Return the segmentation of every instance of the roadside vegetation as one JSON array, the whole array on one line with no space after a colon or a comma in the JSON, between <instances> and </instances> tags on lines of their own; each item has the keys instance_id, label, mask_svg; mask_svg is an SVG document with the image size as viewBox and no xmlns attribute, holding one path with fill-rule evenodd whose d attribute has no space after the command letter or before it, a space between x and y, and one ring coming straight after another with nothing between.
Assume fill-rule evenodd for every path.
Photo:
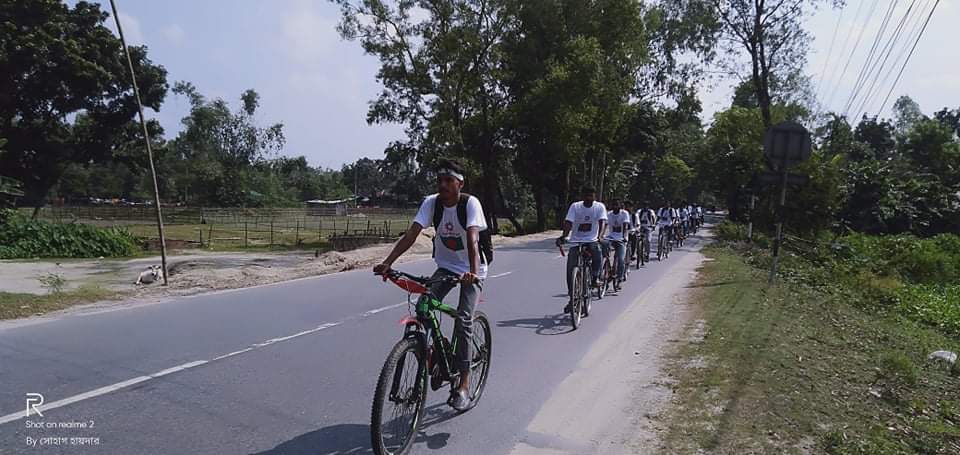
<instances>
[{"instance_id":1,"label":"roadside vegetation","mask_svg":"<svg viewBox=\"0 0 960 455\"><path fill-rule=\"evenodd\" d=\"M960 366L927 358L934 350L960 351L960 339L957 292L960 237L946 234L924 240L909 236L867 236L858 234L806 243L795 239L787 248L777 285L766 284L770 253L761 234L753 244L743 243L744 228L726 222L716 229L721 242L704 250L713 260L704 267L693 297L702 304L707 333L703 340L684 346L669 371L676 378L676 405L668 413L664 444L666 453L693 453L700 449L713 453L945 454L960 453Z\"/></svg>"},{"instance_id":2,"label":"roadside vegetation","mask_svg":"<svg viewBox=\"0 0 960 455\"><path fill-rule=\"evenodd\" d=\"M44 314L80 304L119 298L122 294L94 284L85 284L73 290L65 290L59 289L55 286L48 286L48 293L41 295L26 293L13 293L0 291L0 320L21 318L36 315Z\"/></svg>"},{"instance_id":3,"label":"roadside vegetation","mask_svg":"<svg viewBox=\"0 0 960 455\"><path fill-rule=\"evenodd\" d=\"M124 229L116 228L100 228L83 224L57 224L28 218L13 210L0 210L0 259L51 257L68 258L113 257L132 256L140 250L136 238Z\"/></svg>"}]
</instances>

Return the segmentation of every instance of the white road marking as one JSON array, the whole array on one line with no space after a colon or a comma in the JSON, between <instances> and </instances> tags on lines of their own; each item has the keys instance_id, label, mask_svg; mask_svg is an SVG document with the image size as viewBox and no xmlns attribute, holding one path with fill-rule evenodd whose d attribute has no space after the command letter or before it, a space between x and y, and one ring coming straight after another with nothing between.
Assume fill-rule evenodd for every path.
<instances>
[{"instance_id":1,"label":"white road marking","mask_svg":"<svg viewBox=\"0 0 960 455\"><path fill-rule=\"evenodd\" d=\"M490 276L489 278L497 278L510 275L510 274L514 273L513 271L510 271L499 274Z\"/></svg>"},{"instance_id":2,"label":"white road marking","mask_svg":"<svg viewBox=\"0 0 960 455\"><path fill-rule=\"evenodd\" d=\"M42 405L37 408L42 412L54 409L107 394L122 389L154 379L200 366L219 360L255 350L259 348L286 341L309 334L340 325L343 321L331 323L325 323L315 328L287 336L275 338L254 344L247 348L216 357L211 360L199 360L186 363L151 374L137 377L76 395L67 398ZM26 410L0 417L0 425L28 417Z\"/></svg>"},{"instance_id":3,"label":"white road marking","mask_svg":"<svg viewBox=\"0 0 960 455\"><path fill-rule=\"evenodd\" d=\"M400 303L370 310L362 314L361 317L368 317L375 314L395 308L403 306L408 304L407 300Z\"/></svg>"}]
</instances>

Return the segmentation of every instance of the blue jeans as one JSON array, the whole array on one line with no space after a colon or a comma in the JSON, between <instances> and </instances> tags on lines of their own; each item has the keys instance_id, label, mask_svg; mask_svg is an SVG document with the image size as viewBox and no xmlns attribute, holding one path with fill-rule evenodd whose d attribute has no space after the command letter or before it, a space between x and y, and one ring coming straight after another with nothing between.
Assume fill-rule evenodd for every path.
<instances>
[{"instance_id":1,"label":"blue jeans","mask_svg":"<svg viewBox=\"0 0 960 455\"><path fill-rule=\"evenodd\" d=\"M567 256L566 278L567 280L568 296L572 296L573 279L572 272L574 268L578 265L580 248L584 247L589 248L592 254L592 279L598 280L602 264L601 252L598 242L584 243L586 244L572 245Z\"/></svg>"},{"instance_id":2,"label":"blue jeans","mask_svg":"<svg viewBox=\"0 0 960 455\"><path fill-rule=\"evenodd\" d=\"M615 249L615 264L617 272L617 277L621 280L623 280L625 275L625 264L624 260L625 254L625 244L623 241L605 240L601 242L604 258L607 255L611 244L613 244Z\"/></svg>"}]
</instances>

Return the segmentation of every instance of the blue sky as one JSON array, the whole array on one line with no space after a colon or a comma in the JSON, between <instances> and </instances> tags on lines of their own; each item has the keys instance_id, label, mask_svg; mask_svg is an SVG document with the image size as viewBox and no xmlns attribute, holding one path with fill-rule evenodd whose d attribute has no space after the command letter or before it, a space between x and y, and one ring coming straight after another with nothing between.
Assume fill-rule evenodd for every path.
<instances>
[{"instance_id":1,"label":"blue sky","mask_svg":"<svg viewBox=\"0 0 960 455\"><path fill-rule=\"evenodd\" d=\"M192 0L117 0L124 30L129 42L148 45L150 58L166 67L170 84L180 79L193 82L207 98L222 98L237 106L240 92L251 87L261 93L261 108L257 117L262 124L283 122L287 141L284 155L305 155L312 165L337 168L364 156L379 158L388 142L404 137L401 125L366 125L367 103L377 95L379 87L374 78L378 66L375 58L365 55L358 43L342 41L334 28L339 18L339 9L328 1L288 0ZM953 0L942 0L894 95L909 93L927 114L947 106L960 107L960 57L953 28L960 23L960 4ZM870 22L865 21L872 0L848 0L830 62L826 62L831 38L838 23L839 11L824 8L810 19L808 29L816 37L809 59L809 73L819 75L826 68L824 80L838 88L831 106L838 109L850 91L888 2L881 1ZM732 92L730 81L718 80L701 89L705 120L727 105ZM171 93L157 116L170 137L174 137L189 106L186 100ZM865 28L864 39L849 58L859 28ZM910 2L899 2L893 18L898 19ZM851 64L846 75L840 80L841 65L850 58ZM845 51L839 51L848 30L853 32ZM929 8L935 0L919 0L917 7ZM864 4L858 17L854 13L860 3ZM109 1L101 2L109 12ZM890 101L883 115L889 115ZM880 102L875 100L873 109L878 109Z\"/></svg>"}]
</instances>

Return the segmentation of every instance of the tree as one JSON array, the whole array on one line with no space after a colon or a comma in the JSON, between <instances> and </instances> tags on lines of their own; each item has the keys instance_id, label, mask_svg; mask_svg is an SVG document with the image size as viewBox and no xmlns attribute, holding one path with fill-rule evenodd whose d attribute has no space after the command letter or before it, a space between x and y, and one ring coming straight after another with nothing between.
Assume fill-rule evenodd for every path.
<instances>
[{"instance_id":1,"label":"tree","mask_svg":"<svg viewBox=\"0 0 960 455\"><path fill-rule=\"evenodd\" d=\"M385 87L368 111L368 123L390 122L407 124L408 146L399 149L413 152L421 165L429 165L442 155L463 157L479 165L479 184L467 183L477 189L490 225L496 231L499 176L497 172L505 150L503 125L506 97L500 83L500 43L509 18L504 14L507 0L453 0L441 2L365 0L359 1L333 0L341 6L342 16L338 29L344 38L359 40L367 53L379 57L381 65L377 78Z\"/></svg>"},{"instance_id":2,"label":"tree","mask_svg":"<svg viewBox=\"0 0 960 455\"><path fill-rule=\"evenodd\" d=\"M894 124L898 134L904 134L911 130L917 123L927 118L922 112L918 104L913 99L908 96L901 96L895 102L893 106L894 118Z\"/></svg>"},{"instance_id":3,"label":"tree","mask_svg":"<svg viewBox=\"0 0 960 455\"><path fill-rule=\"evenodd\" d=\"M26 200L40 210L50 189L55 186L69 164L108 160L114 152L121 133L136 114L137 108L120 40L103 24L109 16L95 4L80 1L72 8L55 0L1 0L0 5L0 116L0 135L8 140L7 152L0 155L0 168L11 171L11 175L23 181L27 193ZM146 47L129 47L143 104L157 111L166 93L166 70L148 60Z\"/></svg>"},{"instance_id":4,"label":"tree","mask_svg":"<svg viewBox=\"0 0 960 455\"><path fill-rule=\"evenodd\" d=\"M259 105L259 94L251 89L241 93L242 108L234 112L223 99L208 101L189 82L177 82L174 87L174 93L187 97L191 104L191 111L182 121L184 129L171 143L167 152L184 166L177 174L180 178L175 183L181 198L202 204L231 206L246 205L262 205L264 201L254 183L256 173L264 170L256 168L281 151L284 144L283 125L279 123L263 128L255 124L254 115Z\"/></svg>"},{"instance_id":5,"label":"tree","mask_svg":"<svg viewBox=\"0 0 960 455\"><path fill-rule=\"evenodd\" d=\"M705 32L710 35L723 54L718 62L726 71L752 84L756 104L759 108L764 128L770 128L773 118L771 107L777 100L774 95L779 81L783 88L778 92L788 95L809 84L803 74L810 35L802 28L805 12L823 2L823 0L777 0L768 2L764 0L671 0L664 3L666 8L690 12L686 17L704 26ZM709 51L705 56L707 60L713 60L716 55ZM781 99L782 104L790 104L797 100Z\"/></svg>"}]
</instances>

